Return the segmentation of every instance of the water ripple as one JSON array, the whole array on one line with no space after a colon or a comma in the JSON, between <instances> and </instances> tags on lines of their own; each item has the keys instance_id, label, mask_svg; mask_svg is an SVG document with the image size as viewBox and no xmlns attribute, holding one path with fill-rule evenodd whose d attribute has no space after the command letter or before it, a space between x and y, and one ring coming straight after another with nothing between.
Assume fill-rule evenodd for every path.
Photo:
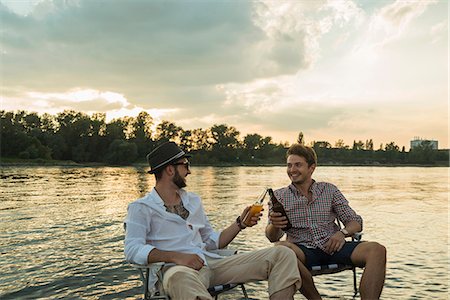
<instances>
[{"instance_id":1,"label":"water ripple","mask_svg":"<svg viewBox=\"0 0 450 300\"><path fill-rule=\"evenodd\" d=\"M4 167L0 176L0 228L0 299L62 299L135 299L143 295L138 274L123 258L123 223L128 203L145 194L154 184L154 177L148 175L145 168L119 167L76 168L72 167ZM338 185L365 222L364 239L380 241L388 250L388 266L382 299L447 299L448 293L448 199L448 168L407 168L327 167L316 170L316 180L328 180ZM284 167L233 167L229 168L193 167L193 176L188 177L189 189L201 195L213 227L220 229L228 225L245 206L254 202L263 188L287 185ZM337 274L315 277L316 284L325 299L353 299L352 276L350 270ZM265 211L262 221L257 226L244 230L229 246L243 252L272 246L263 235L267 217ZM253 298L267 299L267 282L255 282L245 285ZM240 297L239 291L234 291L220 299L235 299ZM358 270L358 282L363 271ZM300 294L294 299L304 299Z\"/></svg>"}]
</instances>

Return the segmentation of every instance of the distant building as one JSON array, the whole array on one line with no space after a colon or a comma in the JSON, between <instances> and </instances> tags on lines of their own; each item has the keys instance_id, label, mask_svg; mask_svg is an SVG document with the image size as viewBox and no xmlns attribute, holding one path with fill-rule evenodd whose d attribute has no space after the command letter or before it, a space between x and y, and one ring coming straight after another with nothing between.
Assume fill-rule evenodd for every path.
<instances>
[{"instance_id":1,"label":"distant building","mask_svg":"<svg viewBox=\"0 0 450 300\"><path fill-rule=\"evenodd\" d=\"M431 140L423 139L418 137L414 137L414 138L410 143L410 147L411 149L415 148L424 144L429 145L430 145L432 149L437 150L438 150L438 141L436 140Z\"/></svg>"}]
</instances>

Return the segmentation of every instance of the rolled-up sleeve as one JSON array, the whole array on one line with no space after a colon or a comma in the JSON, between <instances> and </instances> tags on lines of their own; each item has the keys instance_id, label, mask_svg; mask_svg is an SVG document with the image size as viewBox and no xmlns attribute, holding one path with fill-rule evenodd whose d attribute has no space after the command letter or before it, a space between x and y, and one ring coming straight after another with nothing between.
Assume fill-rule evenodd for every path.
<instances>
[{"instance_id":1,"label":"rolled-up sleeve","mask_svg":"<svg viewBox=\"0 0 450 300\"><path fill-rule=\"evenodd\" d=\"M215 231L210 224L208 218L204 212L203 208L202 206L203 218L203 222L204 226L200 231L201 236L207 250L211 250L218 249L219 247L219 242L220 232Z\"/></svg>"},{"instance_id":2,"label":"rolled-up sleeve","mask_svg":"<svg viewBox=\"0 0 450 300\"><path fill-rule=\"evenodd\" d=\"M333 206L336 213L340 221L345 225L349 222L351 221L355 221L359 223L361 227L361 231L363 227L363 222L362 217L355 212L349 205L348 201L336 186L334 193L333 194Z\"/></svg>"},{"instance_id":3,"label":"rolled-up sleeve","mask_svg":"<svg viewBox=\"0 0 450 300\"><path fill-rule=\"evenodd\" d=\"M220 232L213 231L211 228L211 231L206 235L207 237L208 238L204 239L205 244L205 248L208 250L212 250L220 248L219 247L219 242Z\"/></svg>"},{"instance_id":4,"label":"rolled-up sleeve","mask_svg":"<svg viewBox=\"0 0 450 300\"><path fill-rule=\"evenodd\" d=\"M148 255L155 247L146 243L147 233L151 230L150 225L150 214L144 212L145 206L138 203L131 203L128 208L128 213L125 222L125 244L124 249L125 259L130 262L138 264L148 264Z\"/></svg>"}]
</instances>

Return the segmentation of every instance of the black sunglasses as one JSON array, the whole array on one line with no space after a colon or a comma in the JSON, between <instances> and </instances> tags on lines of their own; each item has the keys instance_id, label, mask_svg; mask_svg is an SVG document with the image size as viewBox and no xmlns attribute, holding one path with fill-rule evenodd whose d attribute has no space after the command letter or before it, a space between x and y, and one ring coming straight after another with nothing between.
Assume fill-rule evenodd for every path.
<instances>
[{"instance_id":1,"label":"black sunglasses","mask_svg":"<svg viewBox=\"0 0 450 300\"><path fill-rule=\"evenodd\" d=\"M190 163L188 160L187 162L183 162L173 163L172 165L176 166L179 165L184 165L188 171L190 168Z\"/></svg>"}]
</instances>

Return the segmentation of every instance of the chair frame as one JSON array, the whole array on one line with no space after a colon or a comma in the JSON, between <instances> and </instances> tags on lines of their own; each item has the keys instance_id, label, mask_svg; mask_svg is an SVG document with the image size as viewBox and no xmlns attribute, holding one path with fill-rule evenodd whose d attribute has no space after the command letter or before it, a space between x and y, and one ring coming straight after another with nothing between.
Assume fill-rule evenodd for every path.
<instances>
[{"instance_id":1,"label":"chair frame","mask_svg":"<svg viewBox=\"0 0 450 300\"><path fill-rule=\"evenodd\" d=\"M351 270L353 273L353 281L354 293L354 297L358 294L359 290L358 291L357 281L356 266L352 265L340 264L327 264L329 265L325 265L313 266L309 269L311 273L312 276L316 276L336 273L347 270ZM362 233L358 233L353 236L352 237L352 241L360 241L361 239Z\"/></svg>"},{"instance_id":2,"label":"chair frame","mask_svg":"<svg viewBox=\"0 0 450 300\"><path fill-rule=\"evenodd\" d=\"M167 266L174 264L170 264L162 262L152 263L153 264L143 265L135 264L131 263L131 266L139 271L140 278L143 283L144 295L144 300L159 300L161 299L170 300L170 297L158 288L158 287L152 290L149 289L149 281L152 267L161 267L161 268L157 273L158 280L156 284L158 285L162 284L163 278L163 274L162 267ZM250 299L245 288L244 283L232 283L230 284L226 284L213 286L208 288L208 292L217 300L219 295L224 292L231 290L238 286L240 287L245 299ZM236 250L224 249L217 249L219 250L210 251L223 256L228 256L236 254L238 252Z\"/></svg>"},{"instance_id":3,"label":"chair frame","mask_svg":"<svg viewBox=\"0 0 450 300\"><path fill-rule=\"evenodd\" d=\"M312 276L316 276L336 273L347 270L352 270L353 274L354 298L358 294L359 290L358 291L357 281L356 266L352 265L344 264L330 264L324 265L313 266L309 269ZM363 232L357 232L351 237L352 241L360 242L362 237ZM337 220L337 225L342 229L342 224L340 220Z\"/></svg>"}]
</instances>

